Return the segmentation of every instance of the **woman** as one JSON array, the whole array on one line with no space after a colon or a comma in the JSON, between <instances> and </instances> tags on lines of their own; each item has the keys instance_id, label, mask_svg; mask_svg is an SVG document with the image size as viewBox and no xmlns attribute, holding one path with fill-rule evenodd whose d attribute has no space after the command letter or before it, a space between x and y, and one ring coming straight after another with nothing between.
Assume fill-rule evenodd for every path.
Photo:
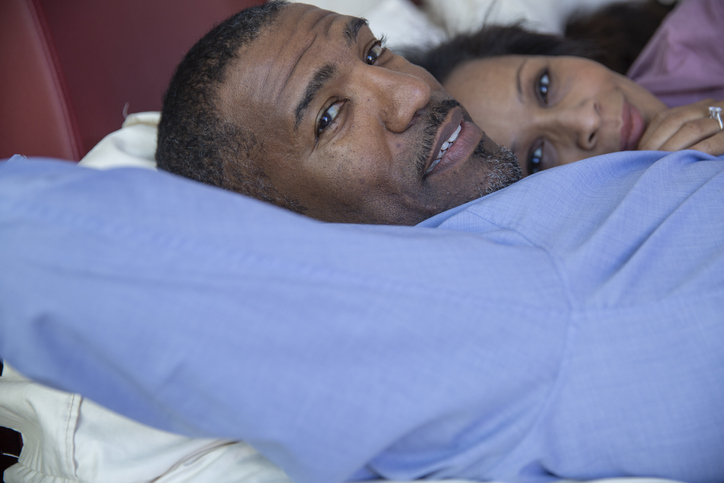
<instances>
[{"instance_id":1,"label":"woman","mask_svg":"<svg viewBox=\"0 0 724 483\"><path fill-rule=\"evenodd\" d=\"M711 100L724 98L724 75L718 75L724 67L724 45L717 27L724 18L724 3L719 0L689 0L677 8L666 20L629 72L637 73L633 80L616 73L591 59L599 54L587 42L528 32L519 27L488 27L476 33L460 35L421 55L410 55L411 59L432 72L451 94L467 108L473 119L496 141L511 148L518 157L524 174L532 174L541 170L593 156L621 150L642 149L665 150L696 149L716 155L724 154L724 133L715 108L711 118L709 107L724 107L724 103ZM668 42L673 38L681 44L689 57L685 62L674 62L680 69L672 69L668 64L682 56ZM688 28L692 23L699 28Z\"/></svg>"}]
</instances>

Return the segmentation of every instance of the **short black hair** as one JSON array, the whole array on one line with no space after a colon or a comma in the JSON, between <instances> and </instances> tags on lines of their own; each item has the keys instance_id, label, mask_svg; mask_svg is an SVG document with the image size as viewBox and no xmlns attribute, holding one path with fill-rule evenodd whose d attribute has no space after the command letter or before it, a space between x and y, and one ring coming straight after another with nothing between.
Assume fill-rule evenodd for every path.
<instances>
[{"instance_id":1,"label":"short black hair","mask_svg":"<svg viewBox=\"0 0 724 483\"><path fill-rule=\"evenodd\" d=\"M239 57L241 48L252 42L276 17L279 11L287 5L287 1L275 1L241 11L213 28L191 48L179 65L164 96L155 157L158 168L192 179L284 206L291 204L272 187L258 160L251 159L251 151L258 147L258 141L253 132L222 118L218 108L218 94L229 65Z\"/></svg>"},{"instance_id":2,"label":"short black hair","mask_svg":"<svg viewBox=\"0 0 724 483\"><path fill-rule=\"evenodd\" d=\"M595 59L598 54L598 50L593 43L586 40L576 40L554 35L531 32L517 24L508 26L494 25L487 25L475 32L458 34L436 46L428 49L411 49L401 52L409 61L424 68L432 74L442 84L457 66L473 60L500 56L515 55L573 56Z\"/></svg>"}]
</instances>

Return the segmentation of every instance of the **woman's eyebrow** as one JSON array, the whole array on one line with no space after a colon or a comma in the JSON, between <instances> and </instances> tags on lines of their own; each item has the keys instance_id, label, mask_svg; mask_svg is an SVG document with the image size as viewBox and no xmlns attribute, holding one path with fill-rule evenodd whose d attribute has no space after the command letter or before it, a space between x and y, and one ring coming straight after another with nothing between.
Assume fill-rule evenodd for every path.
<instances>
[{"instance_id":1,"label":"woman's eyebrow","mask_svg":"<svg viewBox=\"0 0 724 483\"><path fill-rule=\"evenodd\" d=\"M518 98L519 102L523 103L523 97L522 82L521 77L523 68L529 59L527 57L520 65L517 70L516 75L516 79Z\"/></svg>"},{"instance_id":2,"label":"woman's eyebrow","mask_svg":"<svg viewBox=\"0 0 724 483\"><path fill-rule=\"evenodd\" d=\"M525 58L521 63L516 72L516 83L518 100L522 105L524 102L523 98L522 81L522 71L524 66L529 59ZM513 152L516 153L518 149L518 139L514 139L512 142L510 147Z\"/></svg>"}]
</instances>

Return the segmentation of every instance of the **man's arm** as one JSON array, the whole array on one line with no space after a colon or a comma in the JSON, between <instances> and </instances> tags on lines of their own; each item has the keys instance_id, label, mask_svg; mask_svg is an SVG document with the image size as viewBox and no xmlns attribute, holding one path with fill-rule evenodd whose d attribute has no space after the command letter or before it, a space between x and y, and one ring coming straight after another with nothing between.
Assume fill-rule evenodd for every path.
<instances>
[{"instance_id":1,"label":"man's arm","mask_svg":"<svg viewBox=\"0 0 724 483\"><path fill-rule=\"evenodd\" d=\"M551 261L541 251L531 250L524 265L509 267L505 255L511 248L475 235L420 228L347 226L318 223L250 199L161 173L130 169L99 172L52 162L15 160L0 166L0 266L0 354L28 377L85 395L124 414L170 431L247 440L300 481L342 481L398 440L416 432L419 440L451 437L477 418L469 409L489 414L491 428L517 414L516 423L489 440L491 448L511 446L525 433L557 372L568 310L560 287L550 282L541 288L547 310L557 322L543 326L539 300L520 303L521 280L555 276Z\"/></svg>"},{"instance_id":2,"label":"man's arm","mask_svg":"<svg viewBox=\"0 0 724 483\"><path fill-rule=\"evenodd\" d=\"M351 226L319 223L243 197L164 174L131 169L96 172L57 162L17 161L0 166L0 354L28 377L82 394L140 421L178 432L246 440L299 482L333 482L379 475L390 479L453 478L513 480L655 474L692 483L724 479L721 430L724 425L724 350L724 242L724 162L695 150L675 153L630 152L590 159L541 173L428 223L441 228Z\"/></svg>"}]
</instances>

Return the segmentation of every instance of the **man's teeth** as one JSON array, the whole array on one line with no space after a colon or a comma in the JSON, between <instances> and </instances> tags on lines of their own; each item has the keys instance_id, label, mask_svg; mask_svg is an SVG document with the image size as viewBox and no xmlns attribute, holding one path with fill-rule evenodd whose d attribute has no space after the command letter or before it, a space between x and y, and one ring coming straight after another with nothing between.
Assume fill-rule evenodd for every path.
<instances>
[{"instance_id":1,"label":"man's teeth","mask_svg":"<svg viewBox=\"0 0 724 483\"><path fill-rule=\"evenodd\" d=\"M455 131L442 145L440 151L437 156L435 160L431 163L430 167L426 170L425 174L430 173L441 160L441 159L447 150L456 140L458 136L461 131L462 125L460 125Z\"/></svg>"}]
</instances>

